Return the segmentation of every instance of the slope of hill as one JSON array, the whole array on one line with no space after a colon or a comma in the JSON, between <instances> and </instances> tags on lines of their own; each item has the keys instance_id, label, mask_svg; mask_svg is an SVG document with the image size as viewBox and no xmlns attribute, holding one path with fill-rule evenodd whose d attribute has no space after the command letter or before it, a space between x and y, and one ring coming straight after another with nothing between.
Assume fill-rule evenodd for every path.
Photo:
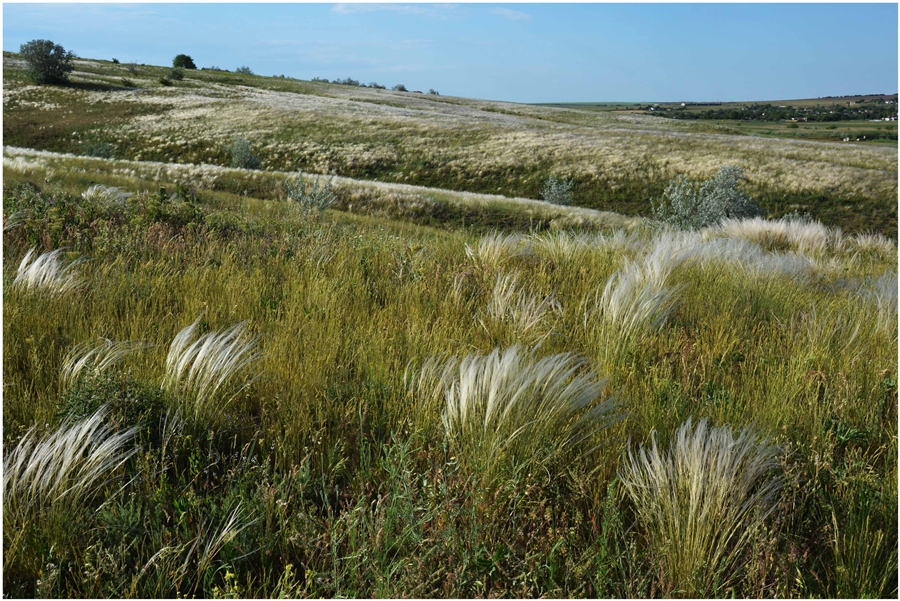
<instances>
[{"instance_id":1,"label":"slope of hill","mask_svg":"<svg viewBox=\"0 0 900 601\"><path fill-rule=\"evenodd\" d=\"M767 139L732 134L724 127L667 120L642 115L596 112L380 90L211 71L186 71L184 80L160 84L168 69L144 66L132 67L91 60L78 60L72 86L47 88L29 85L14 54L4 54L4 140L7 145L81 154L100 154L121 159L203 164L230 165L229 147L236 136L248 139L264 170L296 170L462 191L537 198L548 175L574 179L576 205L636 215L648 215L650 198L659 198L670 180L683 174L695 179L709 178L724 164L741 165L748 175L747 189L774 216L799 210L851 231L873 230L896 236L897 148L844 146L837 144Z\"/></svg>"}]
</instances>

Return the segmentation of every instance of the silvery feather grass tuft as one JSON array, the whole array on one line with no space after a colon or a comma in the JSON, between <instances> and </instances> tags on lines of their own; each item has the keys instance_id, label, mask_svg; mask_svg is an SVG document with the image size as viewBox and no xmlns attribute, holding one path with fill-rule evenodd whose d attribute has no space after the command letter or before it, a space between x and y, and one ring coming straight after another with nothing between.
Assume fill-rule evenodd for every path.
<instances>
[{"instance_id":1,"label":"silvery feather grass tuft","mask_svg":"<svg viewBox=\"0 0 900 601\"><path fill-rule=\"evenodd\" d=\"M252 379L244 382L227 400L218 399L217 395L229 379L260 357L254 352L255 340L247 337L244 331L245 321L220 332L209 332L193 341L200 317L194 323L180 331L171 343L166 362L166 371L162 386L181 398L182 418L214 424L221 420L224 408L234 399L238 392L251 384Z\"/></svg>"},{"instance_id":2,"label":"silvery feather grass tuft","mask_svg":"<svg viewBox=\"0 0 900 601\"><path fill-rule=\"evenodd\" d=\"M103 422L108 409L104 405L93 415L75 423L64 422L59 429L42 440L37 439L34 429L30 430L4 459L3 468L4 527L22 527L30 520L34 519L45 509L59 510L61 516L76 516L79 507L90 500L107 481L110 474L136 452L137 448L129 444L138 429L134 428L119 432Z\"/></svg>"},{"instance_id":3,"label":"silvery feather grass tuft","mask_svg":"<svg viewBox=\"0 0 900 601\"><path fill-rule=\"evenodd\" d=\"M123 191L119 188L112 186L108 186L96 184L89 187L86 191L82 193L82 197L86 200L100 203L109 207L123 207L131 194Z\"/></svg>"},{"instance_id":4,"label":"silvery feather grass tuft","mask_svg":"<svg viewBox=\"0 0 900 601\"><path fill-rule=\"evenodd\" d=\"M742 556L766 517L774 510L782 481L770 473L778 466L775 448L764 443L758 443L747 428L736 439L729 427L709 428L704 419L694 428L689 418L677 431L668 453L661 453L653 433L651 449L641 448L635 452L630 448L625 453L619 475L637 511L637 518L662 568L664 580L671 594L698 597L711 596L735 583Z\"/></svg>"},{"instance_id":5,"label":"silvery feather grass tuft","mask_svg":"<svg viewBox=\"0 0 900 601\"><path fill-rule=\"evenodd\" d=\"M587 330L598 332L601 336L602 347L609 361L617 361L628 346L647 329L655 329L661 327L678 304L680 288L667 285L669 277L675 268L693 257L696 240L695 235L667 233L655 239L652 247L640 261L627 260L622 268L612 274L602 289L598 286L585 301L584 325Z\"/></svg>"},{"instance_id":6,"label":"silvery feather grass tuft","mask_svg":"<svg viewBox=\"0 0 900 601\"><path fill-rule=\"evenodd\" d=\"M510 323L520 337L530 337L536 335L540 339L545 338L549 331L540 332L542 323L552 314L561 312L559 304L553 296L546 296L542 299L518 285L518 273L503 274L499 273L497 277L491 299L487 307L487 314L490 319L496 322Z\"/></svg>"},{"instance_id":7,"label":"silvery feather grass tuft","mask_svg":"<svg viewBox=\"0 0 900 601\"><path fill-rule=\"evenodd\" d=\"M475 249L466 244L465 249L466 254L469 259L483 268L496 269L514 257L527 256L531 254L531 249L525 236L518 234L504 234L497 232L493 232L482 237Z\"/></svg>"},{"instance_id":8,"label":"silvery feather grass tuft","mask_svg":"<svg viewBox=\"0 0 900 601\"><path fill-rule=\"evenodd\" d=\"M896 271L887 271L862 292L862 296L874 304L877 310L877 318L876 322L879 328L897 337L898 327L898 276Z\"/></svg>"},{"instance_id":9,"label":"silvery feather grass tuft","mask_svg":"<svg viewBox=\"0 0 900 601\"><path fill-rule=\"evenodd\" d=\"M20 287L26 290L46 290L54 294L61 294L76 289L81 283L81 278L71 270L81 261L74 261L64 266L59 257L64 249L58 249L36 256L36 248L31 248L26 254L19 265L13 286Z\"/></svg>"},{"instance_id":10,"label":"silvery feather grass tuft","mask_svg":"<svg viewBox=\"0 0 900 601\"><path fill-rule=\"evenodd\" d=\"M804 255L819 256L829 250L842 250L845 245L845 239L840 230L826 227L818 221L782 219L778 220L769 220L759 217L744 219L730 219L722 221L719 225L710 229L727 237L745 240L765 246L770 245L790 247L794 251Z\"/></svg>"},{"instance_id":11,"label":"silvery feather grass tuft","mask_svg":"<svg viewBox=\"0 0 900 601\"><path fill-rule=\"evenodd\" d=\"M559 354L537 359L516 345L504 351L496 349L487 355L470 354L465 357L430 358L415 378L407 379L409 391L427 406L443 406L442 420L445 433L454 447L459 462L474 470L485 485L489 484L504 470L508 473L545 467L561 454L609 424L614 403L604 392L604 382L592 371L585 371L586 360L572 354Z\"/></svg>"},{"instance_id":12,"label":"silvery feather grass tuft","mask_svg":"<svg viewBox=\"0 0 900 601\"><path fill-rule=\"evenodd\" d=\"M102 339L98 342L88 341L79 344L71 349L64 360L60 373L60 380L64 389L70 386L87 370L93 375L98 375L127 356L147 347L144 343L131 341L114 342L107 339Z\"/></svg>"}]
</instances>

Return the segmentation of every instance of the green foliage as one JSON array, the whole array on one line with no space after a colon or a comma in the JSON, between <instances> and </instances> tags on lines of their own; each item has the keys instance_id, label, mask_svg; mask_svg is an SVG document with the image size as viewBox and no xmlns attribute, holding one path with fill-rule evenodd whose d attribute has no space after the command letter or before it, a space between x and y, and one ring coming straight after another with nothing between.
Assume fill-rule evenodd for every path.
<instances>
[{"instance_id":1,"label":"green foliage","mask_svg":"<svg viewBox=\"0 0 900 601\"><path fill-rule=\"evenodd\" d=\"M564 205L572 205L573 199L571 191L574 184L573 180L560 180L551 175L547 180L542 188L541 195L542 200L555 204Z\"/></svg>"},{"instance_id":2,"label":"green foliage","mask_svg":"<svg viewBox=\"0 0 900 601\"><path fill-rule=\"evenodd\" d=\"M313 211L320 212L329 208L334 202L336 198L333 189L333 178L326 180L323 184L318 177L312 184L304 182L302 171L298 171L296 177L285 180L287 200L304 211Z\"/></svg>"},{"instance_id":3,"label":"green foliage","mask_svg":"<svg viewBox=\"0 0 900 601\"><path fill-rule=\"evenodd\" d=\"M107 405L106 419L118 429L136 426L157 431L165 414L167 406L163 391L158 386L150 385L136 379L131 373L102 373L96 376L85 375L77 379L72 386L64 389L59 406L60 416L78 421L96 413L102 406Z\"/></svg>"},{"instance_id":4,"label":"green foliage","mask_svg":"<svg viewBox=\"0 0 900 601\"><path fill-rule=\"evenodd\" d=\"M261 164L260 158L253 153L249 141L242 137L236 137L234 140L230 149L231 159L231 167L238 168L255 170L260 168Z\"/></svg>"},{"instance_id":5,"label":"green foliage","mask_svg":"<svg viewBox=\"0 0 900 601\"><path fill-rule=\"evenodd\" d=\"M408 91L404 84L396 84L390 89L394 91L399 91L406 92Z\"/></svg>"},{"instance_id":6,"label":"green foliage","mask_svg":"<svg viewBox=\"0 0 900 601\"><path fill-rule=\"evenodd\" d=\"M182 69L177 67L169 70L167 78L174 81L180 81L184 79L184 73Z\"/></svg>"},{"instance_id":7,"label":"green foliage","mask_svg":"<svg viewBox=\"0 0 900 601\"><path fill-rule=\"evenodd\" d=\"M238 74L248 75L252 75L254 74L252 70L247 66L241 66L237 68L236 68L234 72Z\"/></svg>"},{"instance_id":8,"label":"green foliage","mask_svg":"<svg viewBox=\"0 0 900 601\"><path fill-rule=\"evenodd\" d=\"M66 51L63 47L48 40L32 40L20 46L20 54L28 65L27 72L36 84L65 84L68 80L68 76L74 69L73 61L76 57L72 51Z\"/></svg>"},{"instance_id":9,"label":"green foliage","mask_svg":"<svg viewBox=\"0 0 900 601\"><path fill-rule=\"evenodd\" d=\"M684 176L670 183L661 202L653 205L653 214L655 218L681 229L698 229L718 224L725 219L739 219L753 217L762 215L762 209L736 186L745 178L743 169L733 166L723 166L715 177L698 185L690 181Z\"/></svg>"},{"instance_id":10,"label":"green foliage","mask_svg":"<svg viewBox=\"0 0 900 601\"><path fill-rule=\"evenodd\" d=\"M197 68L193 60L189 55L183 54L177 54L173 60L173 68L188 69L197 69Z\"/></svg>"}]
</instances>

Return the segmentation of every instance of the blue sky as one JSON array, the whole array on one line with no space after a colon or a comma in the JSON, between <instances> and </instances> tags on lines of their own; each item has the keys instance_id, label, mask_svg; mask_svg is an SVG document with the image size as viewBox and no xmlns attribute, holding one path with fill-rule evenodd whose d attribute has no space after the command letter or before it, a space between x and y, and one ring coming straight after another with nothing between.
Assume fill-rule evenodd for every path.
<instances>
[{"instance_id":1,"label":"blue sky","mask_svg":"<svg viewBox=\"0 0 900 601\"><path fill-rule=\"evenodd\" d=\"M50 39L81 56L168 66L177 53L189 54L199 67L216 66L231 70L246 64L257 74L354 79L421 90L437 89L441 94L518 102L762 100L898 92L898 4L226 4L44 4L3 2L3 50L14 51L30 39Z\"/></svg>"}]
</instances>

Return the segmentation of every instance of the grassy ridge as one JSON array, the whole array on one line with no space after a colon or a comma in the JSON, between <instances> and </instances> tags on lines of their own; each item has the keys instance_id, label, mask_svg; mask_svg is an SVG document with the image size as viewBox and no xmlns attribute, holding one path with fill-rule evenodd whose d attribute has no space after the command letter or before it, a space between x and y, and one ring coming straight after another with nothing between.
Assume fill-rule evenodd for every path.
<instances>
[{"instance_id":1,"label":"grassy ridge","mask_svg":"<svg viewBox=\"0 0 900 601\"><path fill-rule=\"evenodd\" d=\"M896 245L878 236L853 236L812 226L733 225L690 235L658 232L646 224L615 223L561 210L529 234L521 203L500 200L464 202L447 192L447 206L465 207L467 229L435 228L358 213L354 185L336 186L349 211L301 212L280 197L281 174L209 172L195 172L193 189L181 168L12 152L4 169L4 448L14 448L29 428L44 437L67 419L86 419L103 405L112 428L138 427L136 454L112 473L107 486L70 509L68 529L42 518L21 522L4 508L4 591L15 596L523 596L894 596L897 588L897 388ZM622 454L654 439L665 450L689 417L739 432L748 425L761 441L775 445L779 496L764 524L746 536L739 555L689 565L683 579L667 560L676 541L659 535L623 483ZM522 441L541 462L520 463L513 437L474 460L487 443L473 428L446 427L447 399L473 403L440 388L480 378L457 371L426 391L412 384L428 364L457 366L450 357L481 356L519 344L539 359L570 352L580 360L573 375L615 399L612 421L573 437L564 419ZM225 380L216 421L171 412L188 400L178 388L165 387L167 354L176 335L199 318L197 334L221 332L243 321L261 357ZM65 246L83 284L70 291L30 290L15 284L19 262L33 246L41 253ZM58 376L74 346L102 338L143 343L111 368L71 380ZM481 235L497 214L508 215L515 234ZM118 185L132 195L81 195L95 183ZM38 498L30 505L31 516L54 516L55 502ZM497 465L534 465L534 469L496 470ZM373 187L375 197L399 193Z\"/></svg>"},{"instance_id":2,"label":"grassy ridge","mask_svg":"<svg viewBox=\"0 0 900 601\"><path fill-rule=\"evenodd\" d=\"M138 66L133 74L126 66L97 61L78 61L72 87L29 87L15 55L4 55L4 137L7 145L86 154L102 151L121 159L217 165L230 165L228 150L233 136L247 137L267 170L311 172L471 192L536 198L549 174L575 180L575 201L582 206L632 215L648 215L650 198L659 198L669 180L681 174L706 180L724 164L743 166L748 176L748 190L774 218L798 210L853 232L872 230L896 237L897 148L848 146L736 135L736 128L681 122L640 115L577 110L406 93L209 71L188 71L184 80L167 87L157 81L168 71L161 67Z\"/></svg>"}]
</instances>

